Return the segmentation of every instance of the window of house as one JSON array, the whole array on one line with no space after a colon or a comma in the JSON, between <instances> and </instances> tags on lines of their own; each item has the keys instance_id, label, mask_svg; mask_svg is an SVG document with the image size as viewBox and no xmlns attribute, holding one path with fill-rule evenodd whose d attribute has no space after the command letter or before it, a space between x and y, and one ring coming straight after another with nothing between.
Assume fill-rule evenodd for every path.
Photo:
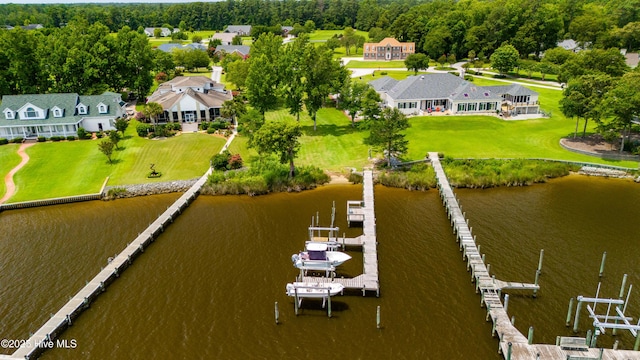
<instances>
[{"instance_id":1,"label":"window of house","mask_svg":"<svg viewBox=\"0 0 640 360\"><path fill-rule=\"evenodd\" d=\"M62 117L62 111L59 109L54 109L54 117Z\"/></svg>"},{"instance_id":2,"label":"window of house","mask_svg":"<svg viewBox=\"0 0 640 360\"><path fill-rule=\"evenodd\" d=\"M100 104L98 108L99 112L99 113L103 114L107 113L107 106L103 104Z\"/></svg>"},{"instance_id":3,"label":"window of house","mask_svg":"<svg viewBox=\"0 0 640 360\"><path fill-rule=\"evenodd\" d=\"M81 114L86 114L87 112L86 106L82 105L78 107L78 113Z\"/></svg>"},{"instance_id":4,"label":"window of house","mask_svg":"<svg viewBox=\"0 0 640 360\"><path fill-rule=\"evenodd\" d=\"M369 51L369 46L366 46L366 49L364 50Z\"/></svg>"},{"instance_id":5,"label":"window of house","mask_svg":"<svg viewBox=\"0 0 640 360\"><path fill-rule=\"evenodd\" d=\"M480 104L479 102L479 110L482 111L487 109L487 103L485 103L481 102Z\"/></svg>"},{"instance_id":6,"label":"window of house","mask_svg":"<svg viewBox=\"0 0 640 360\"><path fill-rule=\"evenodd\" d=\"M469 103L467 106L468 111L475 111L476 109L476 103Z\"/></svg>"},{"instance_id":7,"label":"window of house","mask_svg":"<svg viewBox=\"0 0 640 360\"><path fill-rule=\"evenodd\" d=\"M14 115L15 116L13 111L9 110L5 112L5 115L7 119L14 119Z\"/></svg>"},{"instance_id":8,"label":"window of house","mask_svg":"<svg viewBox=\"0 0 640 360\"><path fill-rule=\"evenodd\" d=\"M413 102L410 102L409 104L409 108L415 108L417 107L417 103Z\"/></svg>"},{"instance_id":9,"label":"window of house","mask_svg":"<svg viewBox=\"0 0 640 360\"><path fill-rule=\"evenodd\" d=\"M33 107L28 107L25 112L25 117L28 118L35 118L39 115L38 114L35 109L31 108Z\"/></svg>"},{"instance_id":10,"label":"window of house","mask_svg":"<svg viewBox=\"0 0 640 360\"><path fill-rule=\"evenodd\" d=\"M464 111L466 110L465 108L465 104L461 103L459 105L458 103L457 110L457 111L462 112L460 111Z\"/></svg>"}]
</instances>

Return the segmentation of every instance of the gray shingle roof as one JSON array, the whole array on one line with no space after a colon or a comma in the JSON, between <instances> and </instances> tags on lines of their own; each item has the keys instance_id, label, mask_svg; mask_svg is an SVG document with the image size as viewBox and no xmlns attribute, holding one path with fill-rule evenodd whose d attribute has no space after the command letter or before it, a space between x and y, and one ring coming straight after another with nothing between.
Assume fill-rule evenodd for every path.
<instances>
[{"instance_id":1,"label":"gray shingle roof","mask_svg":"<svg viewBox=\"0 0 640 360\"><path fill-rule=\"evenodd\" d=\"M373 80L368 83L373 87L375 91L381 91L385 92L389 90L395 86L399 81L388 76L384 76L384 77Z\"/></svg>"},{"instance_id":2,"label":"gray shingle roof","mask_svg":"<svg viewBox=\"0 0 640 360\"><path fill-rule=\"evenodd\" d=\"M484 87L475 85L472 83L467 82L456 89L449 97L449 99L454 100L471 100L500 101L502 98L500 92L495 91L494 87Z\"/></svg>"},{"instance_id":3,"label":"gray shingle roof","mask_svg":"<svg viewBox=\"0 0 640 360\"><path fill-rule=\"evenodd\" d=\"M167 44L162 44L157 47L157 49L166 52L171 52L175 49L182 49L189 50L187 49L203 50L203 51L207 49L206 46L198 43L191 43L184 45L176 43L165 43Z\"/></svg>"},{"instance_id":4,"label":"gray shingle roof","mask_svg":"<svg viewBox=\"0 0 640 360\"><path fill-rule=\"evenodd\" d=\"M447 73L439 74L430 74L415 76L410 76L406 79L397 83L393 88L388 91L387 95L396 100L431 99L437 99L448 98L459 87L465 83L465 80L453 75Z\"/></svg>"},{"instance_id":5,"label":"gray shingle roof","mask_svg":"<svg viewBox=\"0 0 640 360\"><path fill-rule=\"evenodd\" d=\"M402 100L449 99L453 101L468 100L501 100L503 94L518 95L537 95L537 92L529 89L518 84L514 84L501 86L478 86L459 77L448 73L439 73L437 74L428 74L417 76L409 76L405 80L399 81L386 77L374 80L368 83L377 91L386 92L387 96L396 101Z\"/></svg>"},{"instance_id":6,"label":"gray shingle roof","mask_svg":"<svg viewBox=\"0 0 640 360\"><path fill-rule=\"evenodd\" d=\"M121 95L116 93L106 92L101 95L90 95L80 96L74 93L50 94L5 95L2 99L2 104L0 107L0 126L19 126L23 125L32 126L47 124L75 124L87 117L115 117L122 116L121 99ZM17 113L14 119L7 119L4 112L7 108L15 112L28 103L47 111L44 119L21 119ZM80 103L87 106L87 114L78 114L75 107ZM54 117L53 110L54 106L63 110L63 116L58 118ZM100 114L97 106L101 103L108 106L106 114Z\"/></svg>"},{"instance_id":7,"label":"gray shingle roof","mask_svg":"<svg viewBox=\"0 0 640 360\"><path fill-rule=\"evenodd\" d=\"M0 108L0 126L27 125L35 125L44 123L61 124L75 124L83 117L76 114L76 106L78 102L78 95L74 93L65 93L63 94L36 94L14 95L7 95L3 96ZM40 119L21 119L17 113L14 119L6 119L4 111L8 108L15 113L21 108L28 103L42 109L48 110L44 120ZM56 106L63 110L63 117L58 118L54 118L53 114L51 109Z\"/></svg>"},{"instance_id":8,"label":"gray shingle roof","mask_svg":"<svg viewBox=\"0 0 640 360\"><path fill-rule=\"evenodd\" d=\"M229 25L225 28L224 32L228 32L241 33L249 34L251 31L251 25Z\"/></svg>"},{"instance_id":9,"label":"gray shingle roof","mask_svg":"<svg viewBox=\"0 0 640 360\"><path fill-rule=\"evenodd\" d=\"M229 54L234 52L236 51L242 54L247 55L250 53L250 46L242 45L220 45L216 47L216 52L223 51L224 51Z\"/></svg>"},{"instance_id":10,"label":"gray shingle roof","mask_svg":"<svg viewBox=\"0 0 640 360\"><path fill-rule=\"evenodd\" d=\"M508 94L516 96L525 95L537 95L538 93L532 90L522 86L518 84L513 84L509 85L495 86L490 86L484 87L490 89L494 92L499 93L500 95L504 94Z\"/></svg>"}]
</instances>

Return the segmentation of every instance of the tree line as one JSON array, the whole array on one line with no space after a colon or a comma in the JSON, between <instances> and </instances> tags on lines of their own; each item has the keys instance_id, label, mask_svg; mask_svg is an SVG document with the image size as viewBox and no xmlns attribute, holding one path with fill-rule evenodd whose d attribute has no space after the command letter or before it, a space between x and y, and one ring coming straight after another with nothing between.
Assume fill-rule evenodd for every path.
<instances>
[{"instance_id":1,"label":"tree line","mask_svg":"<svg viewBox=\"0 0 640 360\"><path fill-rule=\"evenodd\" d=\"M111 33L110 29L101 23L88 24L85 20L71 23L62 28L45 29L37 31L28 31L18 28L8 31L0 31L0 95L14 94L61 93L98 94L108 91L120 92L126 89L143 97L147 95L153 83L152 72L174 67L173 60L152 49L146 36L125 26L116 33Z\"/></svg>"},{"instance_id":2,"label":"tree line","mask_svg":"<svg viewBox=\"0 0 640 360\"><path fill-rule=\"evenodd\" d=\"M556 45L558 40L572 38L584 47L640 49L640 0L579 0L575 1L545 0L526 2L519 0L432 0L327 0L228 0L223 2L197 2L185 4L148 4L18 5L14 4L0 5L0 24L16 26L31 23L41 23L47 27L59 27L79 18L86 19L90 23L102 22L113 33L126 26L132 29L169 25L184 30L221 30L228 24L248 24L256 26L299 25L312 21L318 29L341 29L348 27L392 35L402 41L415 41L418 52L423 52L433 59L453 53L458 59L465 58L471 50L479 57L488 57L505 42L512 44L522 56L537 54Z\"/></svg>"}]
</instances>

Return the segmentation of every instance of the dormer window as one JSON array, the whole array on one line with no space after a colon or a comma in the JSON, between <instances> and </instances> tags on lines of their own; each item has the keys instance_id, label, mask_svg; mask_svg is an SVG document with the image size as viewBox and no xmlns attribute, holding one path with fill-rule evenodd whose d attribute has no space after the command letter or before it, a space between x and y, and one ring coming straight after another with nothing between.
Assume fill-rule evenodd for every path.
<instances>
[{"instance_id":1,"label":"dormer window","mask_svg":"<svg viewBox=\"0 0 640 360\"><path fill-rule=\"evenodd\" d=\"M15 114L12 110L8 109L5 110L5 115L6 119L15 119Z\"/></svg>"},{"instance_id":2,"label":"dormer window","mask_svg":"<svg viewBox=\"0 0 640 360\"><path fill-rule=\"evenodd\" d=\"M80 103L77 107L78 111L78 114L83 115L87 114L87 109L85 105L81 104Z\"/></svg>"},{"instance_id":3,"label":"dormer window","mask_svg":"<svg viewBox=\"0 0 640 360\"><path fill-rule=\"evenodd\" d=\"M107 105L100 103L98 106L98 110L100 114L106 114L108 112L108 108Z\"/></svg>"},{"instance_id":4,"label":"dormer window","mask_svg":"<svg viewBox=\"0 0 640 360\"><path fill-rule=\"evenodd\" d=\"M56 119L57 118L63 117L63 110L60 108L56 106L57 107L52 108L53 115Z\"/></svg>"},{"instance_id":5,"label":"dormer window","mask_svg":"<svg viewBox=\"0 0 640 360\"><path fill-rule=\"evenodd\" d=\"M25 111L24 113L26 118L36 118L38 117L38 113L34 108L30 107L28 107Z\"/></svg>"}]
</instances>

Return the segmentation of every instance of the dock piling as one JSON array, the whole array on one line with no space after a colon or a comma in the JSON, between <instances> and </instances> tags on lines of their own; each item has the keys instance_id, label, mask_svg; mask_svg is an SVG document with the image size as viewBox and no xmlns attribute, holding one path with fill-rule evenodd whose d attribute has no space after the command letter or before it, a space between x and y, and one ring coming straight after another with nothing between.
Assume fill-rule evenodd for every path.
<instances>
[{"instance_id":1,"label":"dock piling","mask_svg":"<svg viewBox=\"0 0 640 360\"><path fill-rule=\"evenodd\" d=\"M540 252L538 267L537 271L541 273L542 269L543 258L544 254L544 249L541 249Z\"/></svg>"},{"instance_id":2,"label":"dock piling","mask_svg":"<svg viewBox=\"0 0 640 360\"><path fill-rule=\"evenodd\" d=\"M536 270L535 279L533 284L537 286L538 284L540 272L539 270ZM537 298L537 289L533 289L533 297L536 298Z\"/></svg>"},{"instance_id":3,"label":"dock piling","mask_svg":"<svg viewBox=\"0 0 640 360\"><path fill-rule=\"evenodd\" d=\"M504 312L507 313L508 313L509 296L509 295L510 294L505 294L504 297L504 306L503 304Z\"/></svg>"},{"instance_id":4,"label":"dock piling","mask_svg":"<svg viewBox=\"0 0 640 360\"><path fill-rule=\"evenodd\" d=\"M381 327L381 318L380 305L377 306L376 315L376 321L377 329L380 329Z\"/></svg>"},{"instance_id":5,"label":"dock piling","mask_svg":"<svg viewBox=\"0 0 640 360\"><path fill-rule=\"evenodd\" d=\"M331 294L330 289L327 289L328 307L328 317L331 318L332 316L331 299Z\"/></svg>"},{"instance_id":6,"label":"dock piling","mask_svg":"<svg viewBox=\"0 0 640 360\"><path fill-rule=\"evenodd\" d=\"M576 310L574 322L573 332L576 333L578 332L579 318L580 311L582 303L580 300L581 300L581 297L578 297L577 301L578 301L576 308Z\"/></svg>"},{"instance_id":7,"label":"dock piling","mask_svg":"<svg viewBox=\"0 0 640 360\"><path fill-rule=\"evenodd\" d=\"M511 324L514 325L515 325L515 316L512 316L511 319Z\"/></svg>"},{"instance_id":8,"label":"dock piling","mask_svg":"<svg viewBox=\"0 0 640 360\"><path fill-rule=\"evenodd\" d=\"M510 342L506 345L508 345L507 354L506 360L511 360L512 350L512 343Z\"/></svg>"},{"instance_id":9,"label":"dock piling","mask_svg":"<svg viewBox=\"0 0 640 360\"><path fill-rule=\"evenodd\" d=\"M595 348L597 343L597 338L600 334L600 332L599 330L595 330L594 334L591 340L591 348Z\"/></svg>"},{"instance_id":10,"label":"dock piling","mask_svg":"<svg viewBox=\"0 0 640 360\"><path fill-rule=\"evenodd\" d=\"M602 277L604 273L604 269L606 258L607 251L606 253L606 250L603 254L600 267L599 276L600 277Z\"/></svg>"},{"instance_id":11,"label":"dock piling","mask_svg":"<svg viewBox=\"0 0 640 360\"><path fill-rule=\"evenodd\" d=\"M566 321L566 327L569 327L570 325L571 316L573 307L574 300L573 296L570 300L567 314Z\"/></svg>"},{"instance_id":12,"label":"dock piling","mask_svg":"<svg viewBox=\"0 0 640 360\"><path fill-rule=\"evenodd\" d=\"M276 300L275 305L275 323L278 324L279 324L279 310L278 303Z\"/></svg>"},{"instance_id":13,"label":"dock piling","mask_svg":"<svg viewBox=\"0 0 640 360\"><path fill-rule=\"evenodd\" d=\"M533 341L534 327L532 326L529 327L528 336L528 344L531 345L533 344Z\"/></svg>"}]
</instances>

